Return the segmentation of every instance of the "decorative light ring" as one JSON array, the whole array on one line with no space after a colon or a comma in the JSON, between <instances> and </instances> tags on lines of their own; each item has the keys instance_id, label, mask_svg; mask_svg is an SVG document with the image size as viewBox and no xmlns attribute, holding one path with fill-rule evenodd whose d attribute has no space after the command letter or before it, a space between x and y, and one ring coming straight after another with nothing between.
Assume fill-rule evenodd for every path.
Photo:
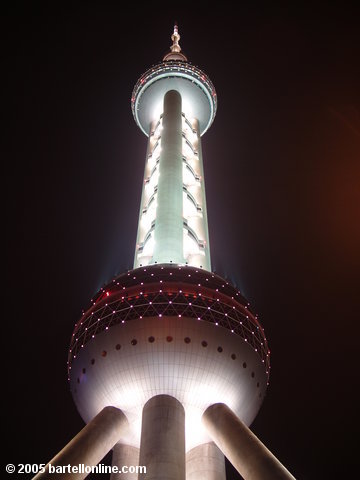
<instances>
[{"instance_id":1,"label":"decorative light ring","mask_svg":"<svg viewBox=\"0 0 360 480\"><path fill-rule=\"evenodd\" d=\"M202 133L203 135L208 129L212 123L216 114L217 104L217 97L214 85L209 78L204 72L188 63L172 61L167 61L159 64L146 71L140 78L133 89L131 100L132 110L133 115L136 122L146 136L148 136L149 132L145 131L142 126L138 116L138 106L140 98L150 85L163 78L176 77L181 77L196 84L206 96L209 102L210 108L210 118Z\"/></svg>"}]
</instances>

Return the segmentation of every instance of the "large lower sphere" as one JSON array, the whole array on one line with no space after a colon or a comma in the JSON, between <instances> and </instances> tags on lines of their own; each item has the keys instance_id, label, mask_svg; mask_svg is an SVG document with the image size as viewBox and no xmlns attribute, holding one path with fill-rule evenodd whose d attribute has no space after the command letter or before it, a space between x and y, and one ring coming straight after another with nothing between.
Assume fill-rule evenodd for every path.
<instances>
[{"instance_id":1,"label":"large lower sphere","mask_svg":"<svg viewBox=\"0 0 360 480\"><path fill-rule=\"evenodd\" d=\"M121 409L126 415L130 424L130 431L122 441L127 444L139 447L142 407L154 395L166 394L176 398L184 405L186 416L186 450L210 440L200 422L202 414L209 405L220 402L225 403L248 425L253 421L262 403L267 387L269 368L266 339L255 317L244 303L243 297L236 297L236 290L218 276L195 268L164 265L137 269L121 276L102 290L75 328L69 360L69 374L71 390L78 409L85 422L89 421L105 406L111 405ZM236 320L240 325L236 331Z\"/></svg>"}]
</instances>

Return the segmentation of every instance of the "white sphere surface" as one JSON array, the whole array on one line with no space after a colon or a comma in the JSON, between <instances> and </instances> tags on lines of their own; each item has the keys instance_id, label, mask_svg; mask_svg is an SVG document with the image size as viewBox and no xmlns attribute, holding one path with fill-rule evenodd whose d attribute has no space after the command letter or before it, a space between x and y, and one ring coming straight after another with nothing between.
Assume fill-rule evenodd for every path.
<instances>
[{"instance_id":1,"label":"white sphere surface","mask_svg":"<svg viewBox=\"0 0 360 480\"><path fill-rule=\"evenodd\" d=\"M201 424L201 415L210 404L221 402L226 404L248 425L253 421L260 407L265 393L267 380L263 365L259 357L247 343L224 328L190 318L162 317L147 317L114 326L102 333L84 347L74 362L71 377L71 389L78 409L85 422L89 421L105 406L110 405L120 408L130 421L131 431L127 437L123 439L124 443L136 446L140 446L141 417L144 404L155 395L166 394L173 396L184 405L186 416L186 444L187 450L211 440L207 436Z\"/></svg>"}]
</instances>

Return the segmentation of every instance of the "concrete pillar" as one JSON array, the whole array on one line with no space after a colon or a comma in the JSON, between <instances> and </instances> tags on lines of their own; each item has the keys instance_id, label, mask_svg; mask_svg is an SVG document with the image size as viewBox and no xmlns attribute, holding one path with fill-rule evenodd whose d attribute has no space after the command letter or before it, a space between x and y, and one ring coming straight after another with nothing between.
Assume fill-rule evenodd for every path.
<instances>
[{"instance_id":1,"label":"concrete pillar","mask_svg":"<svg viewBox=\"0 0 360 480\"><path fill-rule=\"evenodd\" d=\"M202 419L209 434L216 444L245 480L294 480L294 478L288 471L239 418L233 413L231 409L224 404L218 403L207 408L203 415Z\"/></svg>"},{"instance_id":2,"label":"concrete pillar","mask_svg":"<svg viewBox=\"0 0 360 480\"><path fill-rule=\"evenodd\" d=\"M156 215L154 237L155 242L153 260L151 263L157 262L158 263L184 263L183 248L183 180L182 141L182 131L181 98L180 94L176 90L171 90L166 93L164 97L164 108L162 122L163 129L161 136L161 150L159 162L159 172Z\"/></svg>"},{"instance_id":3,"label":"concrete pillar","mask_svg":"<svg viewBox=\"0 0 360 480\"><path fill-rule=\"evenodd\" d=\"M226 480L225 461L224 456L217 446L212 442L197 446L191 450L186 455L186 480Z\"/></svg>"},{"instance_id":4,"label":"concrete pillar","mask_svg":"<svg viewBox=\"0 0 360 480\"><path fill-rule=\"evenodd\" d=\"M171 396L165 395L157 395L149 400L145 405L143 411L139 464L146 467L146 474L139 473L139 480L185 480L185 414L184 409L180 402Z\"/></svg>"},{"instance_id":5,"label":"concrete pillar","mask_svg":"<svg viewBox=\"0 0 360 480\"><path fill-rule=\"evenodd\" d=\"M202 146L200 132L200 127L198 119L193 119L193 125L196 130L197 134L197 150L200 170L201 182L202 198L201 202L202 210L203 223L204 233L204 239L206 243L205 248L205 257L202 263L202 266L205 270L212 271L211 265L210 248L209 234L208 227L207 206L206 197L205 182L203 161L202 150Z\"/></svg>"},{"instance_id":6,"label":"concrete pillar","mask_svg":"<svg viewBox=\"0 0 360 480\"><path fill-rule=\"evenodd\" d=\"M146 157L141 197L139 213L138 222L137 236L136 240L134 260L134 264L133 269L137 268L141 265L143 261L140 255L139 259L139 253L138 248L141 243L143 243L149 230L152 226L144 227L141 222L144 208L147 206L147 202L149 199L146 193L146 185L145 181L151 175L152 169L149 164L149 155L153 149L152 143L153 141L152 134L154 131L158 121L153 121L150 126L149 135L147 144Z\"/></svg>"},{"instance_id":7,"label":"concrete pillar","mask_svg":"<svg viewBox=\"0 0 360 480\"><path fill-rule=\"evenodd\" d=\"M119 443L114 446L113 450L112 461L112 466L116 466L121 469L124 466L130 467L131 466L139 466L139 448L134 447L129 445ZM138 480L138 473L111 473L110 480Z\"/></svg>"},{"instance_id":8,"label":"concrete pillar","mask_svg":"<svg viewBox=\"0 0 360 480\"><path fill-rule=\"evenodd\" d=\"M83 479L90 473L85 471L79 472L71 472L69 468L79 466L79 464L90 467L98 464L102 459L119 440L120 436L125 432L128 425L128 421L122 411L114 407L106 407L96 416L46 465L44 473L40 473L35 476L33 480L50 480L56 478L63 480L78 480ZM53 467L60 466L69 466L66 472L59 474L49 472L49 464Z\"/></svg>"}]
</instances>

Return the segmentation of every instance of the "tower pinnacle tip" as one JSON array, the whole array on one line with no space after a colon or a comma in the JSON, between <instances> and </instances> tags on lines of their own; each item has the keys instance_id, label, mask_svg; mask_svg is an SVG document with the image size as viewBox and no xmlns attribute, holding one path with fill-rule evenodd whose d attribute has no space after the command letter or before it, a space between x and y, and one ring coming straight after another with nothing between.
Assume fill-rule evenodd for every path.
<instances>
[{"instance_id":1,"label":"tower pinnacle tip","mask_svg":"<svg viewBox=\"0 0 360 480\"><path fill-rule=\"evenodd\" d=\"M170 47L170 52L165 55L163 59L163 61L175 60L186 61L187 61L187 57L182 53L181 52L181 48L179 44L180 36L178 29L178 25L176 21L175 20L173 33L171 36L172 44Z\"/></svg>"},{"instance_id":2,"label":"tower pinnacle tip","mask_svg":"<svg viewBox=\"0 0 360 480\"><path fill-rule=\"evenodd\" d=\"M180 52L181 50L181 48L178 42L179 42L180 38L181 38L178 32L178 26L176 21L174 25L174 30L172 35L171 38L173 42L172 46L170 48L172 52Z\"/></svg>"}]
</instances>

